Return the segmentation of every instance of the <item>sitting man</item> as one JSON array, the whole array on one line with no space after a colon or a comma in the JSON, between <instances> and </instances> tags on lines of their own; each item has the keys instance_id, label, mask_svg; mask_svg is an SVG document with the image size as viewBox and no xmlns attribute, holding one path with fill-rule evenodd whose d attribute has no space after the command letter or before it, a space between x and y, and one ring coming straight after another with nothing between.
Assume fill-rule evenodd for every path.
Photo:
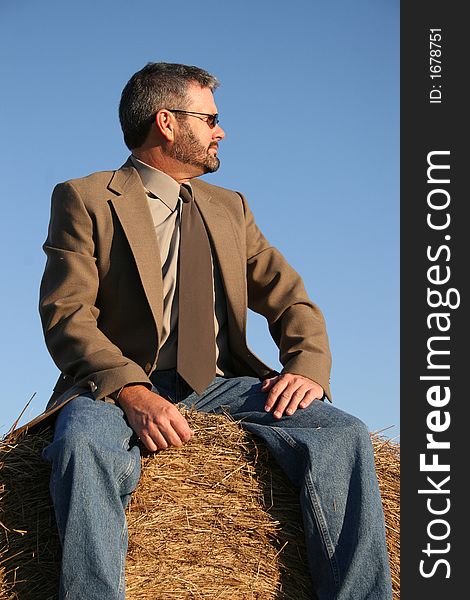
<instances>
[{"instance_id":1,"label":"sitting man","mask_svg":"<svg viewBox=\"0 0 470 600\"><path fill-rule=\"evenodd\" d=\"M219 168L218 145L224 138L213 94L219 82L203 69L179 64L150 63L130 78L122 93L119 112L124 139L132 154L121 168L62 183L53 192L50 226L45 246L47 262L41 286L40 309L47 346L61 374L44 416L56 415L54 439L43 454L52 464L51 491L62 548L60 598L71 600L124 600L127 540L125 508L140 476L139 440L151 452L185 444L194 434L176 405L194 406L201 412L230 412L245 428L261 438L299 491L311 574L318 600L390 600L391 586L383 516L369 433L364 423L331 405L329 385L330 355L322 312L307 296L301 278L260 232L243 195L196 178ZM273 371L248 350L245 334L248 307L264 316L280 353L282 372Z\"/></svg>"}]
</instances>

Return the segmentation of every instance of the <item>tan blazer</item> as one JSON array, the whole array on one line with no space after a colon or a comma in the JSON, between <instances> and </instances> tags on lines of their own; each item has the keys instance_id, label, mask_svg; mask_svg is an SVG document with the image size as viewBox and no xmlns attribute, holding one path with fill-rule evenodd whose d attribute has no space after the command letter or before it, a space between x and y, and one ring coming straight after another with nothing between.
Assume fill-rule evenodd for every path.
<instances>
[{"instance_id":1,"label":"tan blazer","mask_svg":"<svg viewBox=\"0 0 470 600\"><path fill-rule=\"evenodd\" d=\"M61 373L45 413L33 421L30 425L54 412L70 399L86 391L99 401L129 382L150 384L149 376L155 368L161 331L163 305L160 254L146 195L137 172L129 161L115 172L100 172L57 185L53 192L50 225L44 248L47 258L40 294L40 311L47 346ZM284 372L301 374L319 382L329 398L330 351L322 313L308 298L299 275L291 268L280 253L268 243L257 227L247 203L241 194L197 180L192 180L195 199L207 228L226 292L229 340L236 374L266 377L273 371L250 351L246 342L247 307L265 316L274 340L280 349L280 358Z\"/></svg>"}]
</instances>

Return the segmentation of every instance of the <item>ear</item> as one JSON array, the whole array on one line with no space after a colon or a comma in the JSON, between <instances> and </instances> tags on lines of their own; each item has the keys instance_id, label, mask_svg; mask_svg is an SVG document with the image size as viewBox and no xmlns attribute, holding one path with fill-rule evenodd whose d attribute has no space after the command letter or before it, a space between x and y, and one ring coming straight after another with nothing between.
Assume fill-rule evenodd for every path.
<instances>
[{"instance_id":1,"label":"ear","mask_svg":"<svg viewBox=\"0 0 470 600\"><path fill-rule=\"evenodd\" d=\"M162 110L158 111L155 117L156 126L159 133L168 141L174 141L175 131L175 118L173 114L169 111L165 109L160 109Z\"/></svg>"}]
</instances>

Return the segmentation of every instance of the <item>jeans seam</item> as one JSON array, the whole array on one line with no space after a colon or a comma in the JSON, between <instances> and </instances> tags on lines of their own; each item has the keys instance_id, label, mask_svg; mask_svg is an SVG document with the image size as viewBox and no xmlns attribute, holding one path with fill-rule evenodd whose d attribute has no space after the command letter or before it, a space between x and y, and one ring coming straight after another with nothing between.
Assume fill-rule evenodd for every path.
<instances>
[{"instance_id":1,"label":"jeans seam","mask_svg":"<svg viewBox=\"0 0 470 600\"><path fill-rule=\"evenodd\" d=\"M120 485L129 477L131 473L134 469L136 462L135 458L131 453L129 462L127 467L120 477L118 479L118 484Z\"/></svg>"},{"instance_id":2,"label":"jeans seam","mask_svg":"<svg viewBox=\"0 0 470 600\"><path fill-rule=\"evenodd\" d=\"M340 586L340 578L339 569L334 554L334 548L325 518L316 492L314 483L310 472L307 472L305 479L309 498L312 505L313 511L323 543L325 547L329 562L332 570L334 583L338 590ZM307 452L286 432L282 428L269 426L274 431L293 448L308 458Z\"/></svg>"},{"instance_id":3,"label":"jeans seam","mask_svg":"<svg viewBox=\"0 0 470 600\"><path fill-rule=\"evenodd\" d=\"M125 567L126 551L125 547L124 540L127 530L127 522L125 521L121 532L120 541L120 564L118 592L119 597L125 590Z\"/></svg>"},{"instance_id":4,"label":"jeans seam","mask_svg":"<svg viewBox=\"0 0 470 600\"><path fill-rule=\"evenodd\" d=\"M334 547L329 533L327 524L322 511L320 503L317 496L313 479L309 472L306 476L306 483L309 493L309 498L312 504L313 510L325 548L326 548L328 557L333 574L333 578L336 588L339 589L340 585L340 578L339 569L334 554Z\"/></svg>"},{"instance_id":5,"label":"jeans seam","mask_svg":"<svg viewBox=\"0 0 470 600\"><path fill-rule=\"evenodd\" d=\"M122 445L122 449L126 450L126 445L130 444L129 443L130 437L125 437L123 440Z\"/></svg>"},{"instance_id":6,"label":"jeans seam","mask_svg":"<svg viewBox=\"0 0 470 600\"><path fill-rule=\"evenodd\" d=\"M270 428L282 437L292 448L296 449L300 452L303 453L302 449L292 437L279 427L270 426Z\"/></svg>"}]
</instances>

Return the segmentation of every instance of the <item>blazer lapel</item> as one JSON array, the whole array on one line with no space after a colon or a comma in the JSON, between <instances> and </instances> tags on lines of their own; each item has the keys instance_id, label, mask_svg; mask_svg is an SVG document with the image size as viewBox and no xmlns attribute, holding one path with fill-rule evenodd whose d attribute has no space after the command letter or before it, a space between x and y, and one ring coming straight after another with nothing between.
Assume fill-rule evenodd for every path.
<instances>
[{"instance_id":1,"label":"blazer lapel","mask_svg":"<svg viewBox=\"0 0 470 600\"><path fill-rule=\"evenodd\" d=\"M247 304L246 271L243 259L245 253L236 234L229 215L223 206L211 201L211 196L197 185L197 180L192 180L195 201L200 211L207 228L218 262L226 294L229 322L229 326L236 335L231 338L236 341L242 335L244 340L246 329L246 308Z\"/></svg>"},{"instance_id":2,"label":"blazer lapel","mask_svg":"<svg viewBox=\"0 0 470 600\"><path fill-rule=\"evenodd\" d=\"M133 167L129 159L121 168L115 172L108 186L116 195L111 201L125 234L134 257L135 261L157 328L159 340L161 338L161 330L163 314L163 292L162 269L159 249L152 218L144 189L137 171Z\"/></svg>"}]
</instances>

